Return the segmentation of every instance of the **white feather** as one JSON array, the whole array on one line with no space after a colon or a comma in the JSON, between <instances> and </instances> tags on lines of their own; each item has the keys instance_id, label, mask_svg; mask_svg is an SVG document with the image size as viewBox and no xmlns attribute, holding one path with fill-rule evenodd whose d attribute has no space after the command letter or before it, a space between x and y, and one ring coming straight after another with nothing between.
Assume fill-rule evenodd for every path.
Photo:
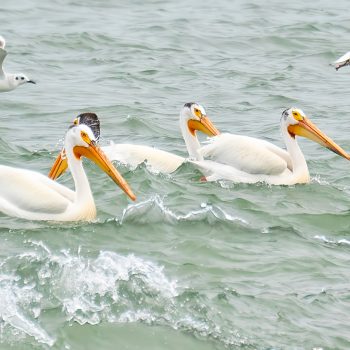
<instances>
[{"instance_id":1,"label":"white feather","mask_svg":"<svg viewBox=\"0 0 350 350\"><path fill-rule=\"evenodd\" d=\"M0 210L8 215L24 217L26 213L36 212L37 213L48 213L57 214L65 211L70 203L75 199L75 192L49 179L48 177L36 172L29 170L0 165Z\"/></svg>"},{"instance_id":2,"label":"white feather","mask_svg":"<svg viewBox=\"0 0 350 350\"><path fill-rule=\"evenodd\" d=\"M111 142L110 146L105 146L101 148L111 161L118 161L124 164L134 167L144 162L145 162L150 169L155 172L168 173L174 172L186 159L172 153L146 146L129 144L115 144Z\"/></svg>"},{"instance_id":3,"label":"white feather","mask_svg":"<svg viewBox=\"0 0 350 350\"><path fill-rule=\"evenodd\" d=\"M287 169L291 169L291 160L289 154L284 150L266 141L246 136L231 134L221 134L211 139L209 144L202 147L200 150L203 157L225 165L229 165L237 169L250 174L259 174L274 175L279 174Z\"/></svg>"}]
</instances>

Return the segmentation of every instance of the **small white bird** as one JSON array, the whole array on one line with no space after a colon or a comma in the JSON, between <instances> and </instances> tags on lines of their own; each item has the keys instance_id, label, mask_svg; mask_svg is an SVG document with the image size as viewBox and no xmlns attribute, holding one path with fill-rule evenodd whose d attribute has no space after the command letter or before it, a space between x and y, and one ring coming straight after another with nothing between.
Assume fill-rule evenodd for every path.
<instances>
[{"instance_id":1,"label":"small white bird","mask_svg":"<svg viewBox=\"0 0 350 350\"><path fill-rule=\"evenodd\" d=\"M336 70L340 69L341 68L350 64L350 51L348 52L336 60L333 64Z\"/></svg>"},{"instance_id":2,"label":"small white bird","mask_svg":"<svg viewBox=\"0 0 350 350\"><path fill-rule=\"evenodd\" d=\"M4 72L3 67L3 62L6 56L7 56L7 52L5 49L6 42L4 38L0 35L0 92L5 92L13 90L19 86L25 83L29 83L36 84L33 80L31 80L25 75L20 73L16 74L12 74Z\"/></svg>"}]
</instances>

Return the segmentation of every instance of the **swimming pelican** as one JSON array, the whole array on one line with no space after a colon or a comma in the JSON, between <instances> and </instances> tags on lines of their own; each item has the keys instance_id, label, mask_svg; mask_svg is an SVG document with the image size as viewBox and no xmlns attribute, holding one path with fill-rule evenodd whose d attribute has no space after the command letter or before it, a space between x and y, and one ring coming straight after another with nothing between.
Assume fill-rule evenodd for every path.
<instances>
[{"instance_id":1,"label":"swimming pelican","mask_svg":"<svg viewBox=\"0 0 350 350\"><path fill-rule=\"evenodd\" d=\"M112 142L110 146L104 146L103 150L111 161L116 161L133 166L135 166L147 160L147 164L154 172L169 173L173 172L187 159L175 154L147 146L130 144L114 144ZM210 136L214 136L219 134L219 132L207 116L204 108L200 105L196 103L186 103L180 113L180 129L186 145L189 157L196 160L204 160L199 151L200 145L195 131L200 131Z\"/></svg>"},{"instance_id":2,"label":"swimming pelican","mask_svg":"<svg viewBox=\"0 0 350 350\"><path fill-rule=\"evenodd\" d=\"M92 160L118 184L131 199L135 201L135 196L124 179L118 172L96 144L94 135L89 127L85 125L77 125L71 127L68 131L65 138L65 145L66 155L75 185L75 192L39 173L33 171L1 165L0 168L0 211L8 215L22 218L30 220L75 221L83 220L89 221L95 218L96 214L96 209L88 180L83 168L81 156L84 156ZM57 174L59 168L54 166L52 171L53 175Z\"/></svg>"},{"instance_id":3,"label":"swimming pelican","mask_svg":"<svg viewBox=\"0 0 350 350\"><path fill-rule=\"evenodd\" d=\"M337 70L341 68L350 64L350 51L348 52L336 60L333 64L334 65L336 70Z\"/></svg>"},{"instance_id":4,"label":"swimming pelican","mask_svg":"<svg viewBox=\"0 0 350 350\"><path fill-rule=\"evenodd\" d=\"M283 139L288 150L286 151L266 141L250 137L230 134L223 134L211 139L211 143L201 148L202 155L209 160L191 162L208 175L205 180L212 181L224 179L236 182L251 183L264 182L275 185L290 185L309 182L310 178L307 163L297 143L296 138L297 135L308 138L316 142L350 161L350 156L339 146L328 137L311 122L300 109L294 108L289 108L282 113L281 124L281 130Z\"/></svg>"},{"instance_id":5,"label":"swimming pelican","mask_svg":"<svg viewBox=\"0 0 350 350\"><path fill-rule=\"evenodd\" d=\"M34 84L36 83L23 74L17 73L19 74L11 74L4 72L2 65L5 58L7 54L7 52L5 49L6 42L4 38L0 35L0 92L5 92L10 91L25 83L30 83Z\"/></svg>"},{"instance_id":6,"label":"swimming pelican","mask_svg":"<svg viewBox=\"0 0 350 350\"><path fill-rule=\"evenodd\" d=\"M147 160L147 164L153 171L165 173L170 173L176 170L186 159L175 154L147 146L130 144L113 144L101 147L103 151L111 161L116 161L133 166L135 166ZM200 150L200 144L196 135L196 131L200 131L210 136L218 135L219 132L207 116L204 108L200 105L196 103L186 103L180 113L180 127L190 157L196 160L203 160ZM85 123L88 125L91 123L95 124L97 123L91 115L95 115L98 121L97 116L93 113L84 113L74 120L75 124ZM68 165L65 160L62 151L56 161L61 166L60 175ZM90 115L89 118L85 118L84 115ZM50 173L49 177L53 178Z\"/></svg>"}]
</instances>

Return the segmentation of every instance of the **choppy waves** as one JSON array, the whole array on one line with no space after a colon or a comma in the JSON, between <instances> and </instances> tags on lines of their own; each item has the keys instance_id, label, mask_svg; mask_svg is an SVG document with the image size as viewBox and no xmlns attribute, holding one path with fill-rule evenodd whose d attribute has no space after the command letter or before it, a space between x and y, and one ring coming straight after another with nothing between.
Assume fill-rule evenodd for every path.
<instances>
[{"instance_id":1,"label":"choppy waves","mask_svg":"<svg viewBox=\"0 0 350 350\"><path fill-rule=\"evenodd\" d=\"M33 346L54 347L57 340L57 333L45 326L45 313L51 311L65 323L75 322L81 325L88 324L95 325L102 322L119 323L140 322L151 325L159 325L185 331L197 336L219 341L225 344L240 344L245 341L232 332L223 332L220 326L215 323L215 312L206 303L206 298L184 286L179 287L177 281L166 276L163 267L132 254L124 256L110 251L100 251L97 256L83 256L79 250L74 254L67 249L53 254L48 247L40 241L28 241L30 249L25 253L9 257L1 262L0 289L1 304L0 309L0 344L9 344L14 346L30 342Z\"/></svg>"},{"instance_id":2,"label":"choppy waves","mask_svg":"<svg viewBox=\"0 0 350 350\"><path fill-rule=\"evenodd\" d=\"M210 223L219 221L224 222L248 225L247 221L241 218L230 215L218 206L205 203L201 203L200 208L196 210L193 210L185 214L179 214L166 207L160 195L154 195L148 199L139 203L130 205L124 210L121 218L117 220L120 224L137 221L141 223L145 222L149 223L160 222L171 223L171 224L189 221L204 221Z\"/></svg>"}]
</instances>

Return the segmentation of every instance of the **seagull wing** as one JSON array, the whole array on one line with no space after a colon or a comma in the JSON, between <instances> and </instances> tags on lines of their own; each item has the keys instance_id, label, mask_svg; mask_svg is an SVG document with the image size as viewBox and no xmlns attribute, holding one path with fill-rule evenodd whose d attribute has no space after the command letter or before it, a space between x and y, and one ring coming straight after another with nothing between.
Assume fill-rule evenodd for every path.
<instances>
[{"instance_id":1,"label":"seagull wing","mask_svg":"<svg viewBox=\"0 0 350 350\"><path fill-rule=\"evenodd\" d=\"M7 54L7 51L2 48L0 48L0 77L1 79L4 78L5 75L3 69L2 64L3 66L3 62Z\"/></svg>"},{"instance_id":2,"label":"seagull wing","mask_svg":"<svg viewBox=\"0 0 350 350\"><path fill-rule=\"evenodd\" d=\"M336 60L333 64L336 70L337 70L343 67L350 64L350 51L348 52Z\"/></svg>"},{"instance_id":3,"label":"seagull wing","mask_svg":"<svg viewBox=\"0 0 350 350\"><path fill-rule=\"evenodd\" d=\"M5 49L6 42L3 36L0 35L0 48Z\"/></svg>"}]
</instances>

